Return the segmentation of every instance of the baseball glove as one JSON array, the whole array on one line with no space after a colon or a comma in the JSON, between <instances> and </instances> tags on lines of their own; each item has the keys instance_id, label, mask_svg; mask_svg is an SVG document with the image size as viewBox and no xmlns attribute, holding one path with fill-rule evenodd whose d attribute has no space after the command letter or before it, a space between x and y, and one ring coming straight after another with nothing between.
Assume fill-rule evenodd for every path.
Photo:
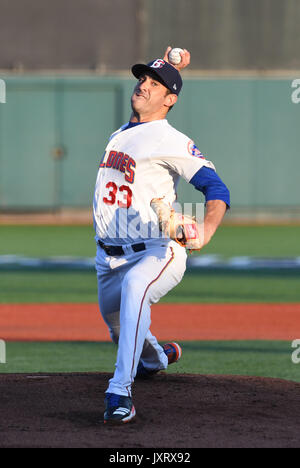
<instances>
[{"instance_id":1,"label":"baseball glove","mask_svg":"<svg viewBox=\"0 0 300 468\"><path fill-rule=\"evenodd\" d=\"M191 252L196 250L200 250L203 244L203 243L200 237L200 229L194 217L178 213L172 208L165 203L164 203L162 198L154 198L150 204L158 218L160 230L164 233L165 236L171 238Z\"/></svg>"}]
</instances>

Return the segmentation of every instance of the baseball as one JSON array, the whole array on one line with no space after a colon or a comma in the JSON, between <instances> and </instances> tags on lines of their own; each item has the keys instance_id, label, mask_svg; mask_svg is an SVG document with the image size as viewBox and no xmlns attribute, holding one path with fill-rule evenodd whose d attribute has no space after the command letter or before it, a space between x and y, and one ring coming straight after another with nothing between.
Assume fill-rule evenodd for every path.
<instances>
[{"instance_id":1,"label":"baseball","mask_svg":"<svg viewBox=\"0 0 300 468\"><path fill-rule=\"evenodd\" d=\"M178 65L181 61L181 57L180 52L183 52L183 49L179 48L174 48L169 52L168 56L169 62L174 65Z\"/></svg>"}]
</instances>

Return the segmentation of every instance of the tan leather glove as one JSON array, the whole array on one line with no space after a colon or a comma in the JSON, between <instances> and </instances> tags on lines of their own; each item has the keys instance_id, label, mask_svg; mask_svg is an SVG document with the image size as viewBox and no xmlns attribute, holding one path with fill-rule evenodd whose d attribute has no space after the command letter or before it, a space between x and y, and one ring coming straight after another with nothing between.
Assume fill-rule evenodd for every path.
<instances>
[{"instance_id":1,"label":"tan leather glove","mask_svg":"<svg viewBox=\"0 0 300 468\"><path fill-rule=\"evenodd\" d=\"M193 217L175 212L173 208L164 203L162 198L154 198L150 205L155 212L158 218L160 230L168 237L174 240L189 251L201 250L203 243L200 234L200 229L194 217Z\"/></svg>"}]
</instances>

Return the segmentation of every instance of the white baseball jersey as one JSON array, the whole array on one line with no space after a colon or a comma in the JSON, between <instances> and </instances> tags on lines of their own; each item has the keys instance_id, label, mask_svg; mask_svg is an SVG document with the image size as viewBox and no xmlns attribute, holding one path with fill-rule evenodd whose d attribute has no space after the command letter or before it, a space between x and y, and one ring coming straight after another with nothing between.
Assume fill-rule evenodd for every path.
<instances>
[{"instance_id":1,"label":"white baseball jersey","mask_svg":"<svg viewBox=\"0 0 300 468\"><path fill-rule=\"evenodd\" d=\"M176 199L176 187L180 176L189 182L199 169L205 166L215 170L214 166L210 161L206 160L190 138L175 129L165 119L144 123L125 130L126 124L111 136L100 165L95 188L94 207L94 222L96 233L96 239L101 239L108 245L124 245L157 237L157 218L150 205L152 198L163 198L166 203L173 204Z\"/></svg>"}]
</instances>

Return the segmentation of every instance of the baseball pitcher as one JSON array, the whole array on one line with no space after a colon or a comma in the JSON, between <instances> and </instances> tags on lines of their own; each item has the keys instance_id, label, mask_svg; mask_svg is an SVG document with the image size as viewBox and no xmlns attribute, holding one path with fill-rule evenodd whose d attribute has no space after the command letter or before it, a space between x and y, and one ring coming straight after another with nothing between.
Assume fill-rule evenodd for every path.
<instances>
[{"instance_id":1,"label":"baseball pitcher","mask_svg":"<svg viewBox=\"0 0 300 468\"><path fill-rule=\"evenodd\" d=\"M151 376L180 359L182 350L177 343L171 342L161 346L150 331L151 317L151 305L157 302L181 281L186 269L187 250L199 250L210 241L230 204L229 191L217 174L213 163L205 159L193 141L168 123L167 114L176 103L182 87L180 71L190 63L190 53L184 49L181 53L181 62L174 66L168 62L169 47L163 59L156 59L147 64L135 64L131 70L137 80L131 99L132 114L129 121L111 136L105 149L100 165L96 183L94 199L94 222L97 246L96 266L98 282L99 305L102 316L109 329L112 340L118 345L118 351L115 372L106 389L104 423L125 423L132 420L136 413L132 399L132 385L136 377ZM176 198L176 187L181 176L205 195L206 203L204 225L201 229L194 218L182 215L174 211L172 206Z\"/></svg>"}]
</instances>

